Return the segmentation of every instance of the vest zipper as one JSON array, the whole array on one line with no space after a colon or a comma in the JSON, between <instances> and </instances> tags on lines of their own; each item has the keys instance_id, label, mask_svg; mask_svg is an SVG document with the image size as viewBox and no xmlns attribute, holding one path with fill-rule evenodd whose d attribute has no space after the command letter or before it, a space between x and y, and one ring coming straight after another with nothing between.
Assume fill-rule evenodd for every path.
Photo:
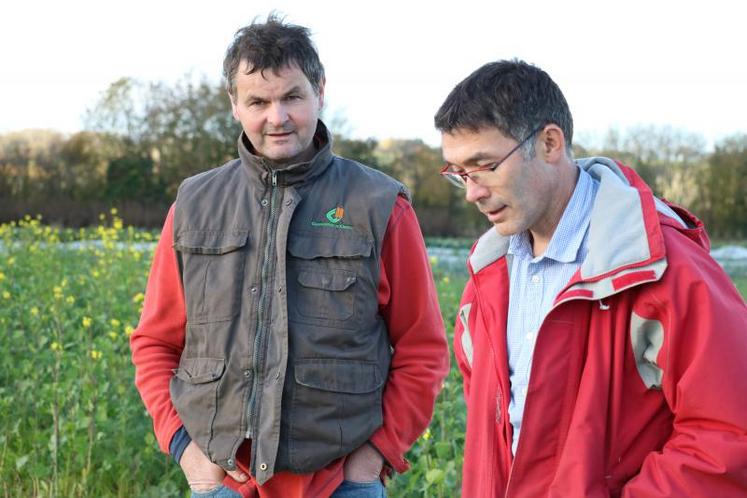
<instances>
[{"instance_id":1,"label":"vest zipper","mask_svg":"<svg viewBox=\"0 0 747 498\"><path fill-rule=\"evenodd\" d=\"M248 428L246 436L253 439L252 444L252 456L250 464L251 473L256 476L256 465L258 426L257 415L259 408L261 396L259 392L264 381L263 371L264 367L266 341L269 327L269 320L265 315L269 307L267 301L271 299L270 287L275 270L275 236L277 221L277 172L272 170L271 177L270 213L266 228L266 237L262 264L260 288L260 293L257 306L257 323L255 336L253 357L255 374L253 378L252 390L248 408Z\"/></svg>"}]
</instances>

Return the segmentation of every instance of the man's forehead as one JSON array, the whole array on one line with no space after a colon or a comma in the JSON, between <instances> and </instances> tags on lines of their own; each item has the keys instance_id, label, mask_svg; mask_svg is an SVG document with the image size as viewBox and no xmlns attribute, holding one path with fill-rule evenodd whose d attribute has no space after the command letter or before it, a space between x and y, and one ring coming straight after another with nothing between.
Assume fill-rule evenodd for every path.
<instances>
[{"instance_id":1,"label":"man's forehead","mask_svg":"<svg viewBox=\"0 0 747 498\"><path fill-rule=\"evenodd\" d=\"M496 127L484 127L479 129L457 128L448 132L442 132L442 151L444 159L448 162L456 164L468 164L487 159L493 159L496 153L509 144L512 139L503 135Z\"/></svg>"},{"instance_id":2,"label":"man's forehead","mask_svg":"<svg viewBox=\"0 0 747 498\"><path fill-rule=\"evenodd\" d=\"M242 68L240 65L236 80L236 84L240 91L243 87L244 92L257 93L271 92L274 93L279 92L283 93L295 90L302 90L312 87L305 75L297 66L285 66L276 69L270 68L255 71L251 71L246 67Z\"/></svg>"},{"instance_id":3,"label":"man's forehead","mask_svg":"<svg viewBox=\"0 0 747 498\"><path fill-rule=\"evenodd\" d=\"M299 66L294 62L289 62L278 67L268 67L256 70L254 65L246 59L242 59L237 69L238 75L256 75L265 79L275 78L302 77L308 81L305 74Z\"/></svg>"}]
</instances>

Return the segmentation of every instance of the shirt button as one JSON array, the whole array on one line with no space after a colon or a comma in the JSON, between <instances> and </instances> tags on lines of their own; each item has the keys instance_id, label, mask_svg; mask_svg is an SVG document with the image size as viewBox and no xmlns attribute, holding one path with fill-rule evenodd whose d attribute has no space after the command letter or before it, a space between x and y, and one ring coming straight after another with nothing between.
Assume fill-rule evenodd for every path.
<instances>
[{"instance_id":1,"label":"shirt button","mask_svg":"<svg viewBox=\"0 0 747 498\"><path fill-rule=\"evenodd\" d=\"M248 369L244 371L244 376L248 378L249 377L251 376L251 370Z\"/></svg>"},{"instance_id":2,"label":"shirt button","mask_svg":"<svg viewBox=\"0 0 747 498\"><path fill-rule=\"evenodd\" d=\"M531 282L537 284L535 283L539 283L541 280L539 276L537 275L533 275L531 278Z\"/></svg>"},{"instance_id":3,"label":"shirt button","mask_svg":"<svg viewBox=\"0 0 747 498\"><path fill-rule=\"evenodd\" d=\"M228 466L231 466L231 468L234 464L234 460L232 459L228 459L227 462Z\"/></svg>"},{"instance_id":4,"label":"shirt button","mask_svg":"<svg viewBox=\"0 0 747 498\"><path fill-rule=\"evenodd\" d=\"M256 287L252 287L250 290L252 294L256 294L257 290L257 288Z\"/></svg>"},{"instance_id":5,"label":"shirt button","mask_svg":"<svg viewBox=\"0 0 747 498\"><path fill-rule=\"evenodd\" d=\"M260 466L260 470L265 471L266 471L268 467L266 463L261 463Z\"/></svg>"},{"instance_id":6,"label":"shirt button","mask_svg":"<svg viewBox=\"0 0 747 498\"><path fill-rule=\"evenodd\" d=\"M262 199L261 204L264 207L266 207L268 204L269 203L267 199Z\"/></svg>"}]
</instances>

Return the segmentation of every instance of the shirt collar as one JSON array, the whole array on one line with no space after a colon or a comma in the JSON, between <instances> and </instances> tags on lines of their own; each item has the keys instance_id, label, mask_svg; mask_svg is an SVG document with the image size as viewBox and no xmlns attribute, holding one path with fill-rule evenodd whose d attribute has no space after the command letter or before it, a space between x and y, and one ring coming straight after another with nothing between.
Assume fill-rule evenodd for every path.
<instances>
[{"instance_id":1,"label":"shirt collar","mask_svg":"<svg viewBox=\"0 0 747 498\"><path fill-rule=\"evenodd\" d=\"M544 254L536 258L534 258L528 230L510 237L508 253L518 257L538 261L544 258L549 258L562 263L570 263L576 260L590 222L591 209L596 193L596 185L588 173L579 167L579 176L573 192Z\"/></svg>"}]
</instances>

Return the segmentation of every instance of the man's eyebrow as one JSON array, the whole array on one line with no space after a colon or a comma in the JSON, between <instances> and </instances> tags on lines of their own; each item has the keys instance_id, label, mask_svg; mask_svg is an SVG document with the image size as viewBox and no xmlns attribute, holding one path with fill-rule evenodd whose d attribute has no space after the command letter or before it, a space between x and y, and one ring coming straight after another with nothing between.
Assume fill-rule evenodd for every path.
<instances>
[{"instance_id":1,"label":"man's eyebrow","mask_svg":"<svg viewBox=\"0 0 747 498\"><path fill-rule=\"evenodd\" d=\"M246 102L267 102L268 100L266 98L251 94L248 94L245 99ZM285 92L282 96L284 98L289 96L293 94L297 94L302 92L302 86L296 85Z\"/></svg>"},{"instance_id":2,"label":"man's eyebrow","mask_svg":"<svg viewBox=\"0 0 747 498\"><path fill-rule=\"evenodd\" d=\"M247 103L254 102L265 102L268 101L264 98L256 95L251 94L247 94L245 98L245 102Z\"/></svg>"},{"instance_id":3,"label":"man's eyebrow","mask_svg":"<svg viewBox=\"0 0 747 498\"><path fill-rule=\"evenodd\" d=\"M302 90L300 86L298 85L296 85L284 93L284 96L288 96L291 94L297 93L301 93Z\"/></svg>"},{"instance_id":4,"label":"man's eyebrow","mask_svg":"<svg viewBox=\"0 0 747 498\"><path fill-rule=\"evenodd\" d=\"M460 162L460 166L476 166L480 162L486 160L495 160L494 156L487 152L480 151L475 153L469 157L465 160ZM449 161L445 161L447 165L454 166L458 166L453 163Z\"/></svg>"}]
</instances>

